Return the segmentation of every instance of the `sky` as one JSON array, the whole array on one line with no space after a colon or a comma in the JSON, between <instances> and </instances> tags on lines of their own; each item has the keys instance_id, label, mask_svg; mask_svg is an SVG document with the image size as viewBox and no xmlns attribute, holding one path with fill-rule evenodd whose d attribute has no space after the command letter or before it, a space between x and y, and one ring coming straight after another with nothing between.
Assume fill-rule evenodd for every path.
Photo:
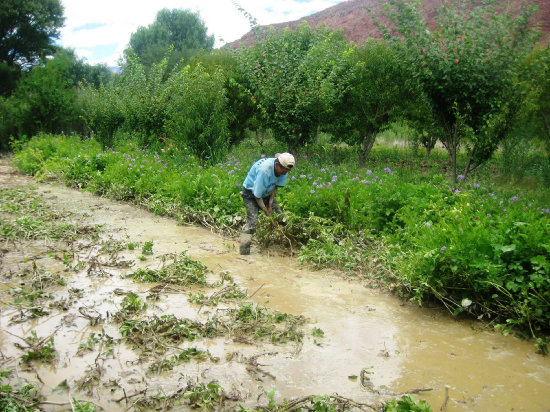
<instances>
[{"instance_id":1,"label":"sky","mask_svg":"<svg viewBox=\"0 0 550 412\"><path fill-rule=\"evenodd\" d=\"M65 25L60 31L61 35L57 43L66 48L73 48L78 56L91 64L105 63L109 66L115 66L128 44L131 35L141 26L146 27L154 22L157 12L164 8L188 10L199 13L208 30L208 35L215 35L215 47L219 47L226 43L234 41L250 31L250 23L234 4L233 0L78 0L60 0L64 7ZM238 4L255 18L260 26L296 20L340 3L346 0L236 0Z\"/></svg>"}]
</instances>

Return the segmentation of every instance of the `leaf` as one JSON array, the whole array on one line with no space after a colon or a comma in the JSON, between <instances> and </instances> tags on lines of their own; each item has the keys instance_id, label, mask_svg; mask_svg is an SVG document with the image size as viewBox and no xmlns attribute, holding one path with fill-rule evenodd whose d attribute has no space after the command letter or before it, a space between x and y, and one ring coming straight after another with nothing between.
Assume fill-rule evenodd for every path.
<instances>
[{"instance_id":1,"label":"leaf","mask_svg":"<svg viewBox=\"0 0 550 412\"><path fill-rule=\"evenodd\" d=\"M463 298L461 302L461 306L464 308L468 308L473 302L467 298Z\"/></svg>"},{"instance_id":2,"label":"leaf","mask_svg":"<svg viewBox=\"0 0 550 412\"><path fill-rule=\"evenodd\" d=\"M497 247L504 253L510 252L515 250L516 249L516 245L515 244L511 244L509 245L505 245Z\"/></svg>"}]
</instances>

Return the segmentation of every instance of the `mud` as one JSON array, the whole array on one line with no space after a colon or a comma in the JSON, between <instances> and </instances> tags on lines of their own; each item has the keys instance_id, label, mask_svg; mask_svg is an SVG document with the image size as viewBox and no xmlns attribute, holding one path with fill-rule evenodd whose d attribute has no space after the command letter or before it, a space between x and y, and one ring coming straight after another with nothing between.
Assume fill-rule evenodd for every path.
<instances>
[{"instance_id":1,"label":"mud","mask_svg":"<svg viewBox=\"0 0 550 412\"><path fill-rule=\"evenodd\" d=\"M82 241L72 264L79 260L90 262L91 256L101 257L103 273L90 274L86 265L76 272L55 258L55 242L28 242L24 246L2 245L0 327L1 367L14 369L18 376L36 384L47 401L65 404L70 396L89 401L109 411L132 410L133 395L147 389L148 393L174 393L188 382L216 382L247 408L267 403L266 393L275 388L277 401L317 394L337 394L362 403L374 404L417 389L431 389L414 396L427 400L436 411L446 402L446 411L550 411L550 359L536 354L532 343L493 332L480 323L456 320L439 308L419 308L384 291L366 288L361 281L331 270L315 271L274 250L261 251L253 244L251 256L239 256L237 240L225 238L199 227L179 225L171 219L156 216L136 207L67 188L59 184L36 184L29 178L15 173L7 159L0 162L0 188L33 184L49 206L83 227L101 227L100 239ZM290 342L279 344L247 340L242 341L226 336L184 342L180 348L195 347L209 353L209 359L178 364L172 371L151 374L147 369L149 360L119 341L121 335L117 324L107 321L94 326L77 308L85 307L89 313L98 312L105 319L120 309L121 293L133 292L145 298L155 284L136 282L124 276L137 267L159 268L161 255L184 252L209 267L210 283L220 279L220 274L231 276L239 286L245 289L253 302L281 312L304 316L307 321L303 326L304 338L301 344ZM52 293L59 297L70 288L83 291L77 302L64 309L49 308L50 315L17 323L12 320L18 311L8 301L8 292L17 282L17 274L33 263L65 277L67 284ZM208 318L217 315L219 308L190 304L187 298L188 288L173 287L160 294L158 301L148 301L147 315ZM30 368L21 363L22 351L13 344L33 331L42 337L54 334L57 359L53 364L33 363ZM153 243L153 255L142 261L140 250L116 252L115 261L132 265L108 265L110 253L97 254L97 244L102 241ZM101 334L102 328L115 342L109 355L104 344L78 357L79 346L93 334ZM40 405L50 411L67 410L67 406L50 405ZM324 336L314 336L314 328L322 330ZM363 369L368 371L367 380L361 378ZM87 380L89 385L77 385ZM208 295L214 290L203 290Z\"/></svg>"}]
</instances>

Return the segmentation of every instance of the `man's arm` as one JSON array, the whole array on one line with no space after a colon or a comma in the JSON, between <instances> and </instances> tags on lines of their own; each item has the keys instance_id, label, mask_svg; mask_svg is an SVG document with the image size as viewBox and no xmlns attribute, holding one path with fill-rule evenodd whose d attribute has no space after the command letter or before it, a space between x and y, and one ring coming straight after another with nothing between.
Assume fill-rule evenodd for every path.
<instances>
[{"instance_id":1,"label":"man's arm","mask_svg":"<svg viewBox=\"0 0 550 412\"><path fill-rule=\"evenodd\" d=\"M269 209L266 207L264 202L262 198L256 198L256 201L258 205L264 212L267 216L271 216L272 212L272 210L270 207ZM270 200L271 202L271 199Z\"/></svg>"}]
</instances>

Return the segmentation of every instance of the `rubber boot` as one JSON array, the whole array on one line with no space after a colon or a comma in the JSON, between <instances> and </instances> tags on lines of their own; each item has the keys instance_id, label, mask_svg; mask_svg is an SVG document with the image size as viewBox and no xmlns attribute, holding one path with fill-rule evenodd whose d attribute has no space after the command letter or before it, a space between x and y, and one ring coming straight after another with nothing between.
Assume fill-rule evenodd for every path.
<instances>
[{"instance_id":1,"label":"rubber boot","mask_svg":"<svg viewBox=\"0 0 550 412\"><path fill-rule=\"evenodd\" d=\"M248 255L250 254L250 250L252 235L250 234L242 233L240 239L240 254L243 255Z\"/></svg>"}]
</instances>

